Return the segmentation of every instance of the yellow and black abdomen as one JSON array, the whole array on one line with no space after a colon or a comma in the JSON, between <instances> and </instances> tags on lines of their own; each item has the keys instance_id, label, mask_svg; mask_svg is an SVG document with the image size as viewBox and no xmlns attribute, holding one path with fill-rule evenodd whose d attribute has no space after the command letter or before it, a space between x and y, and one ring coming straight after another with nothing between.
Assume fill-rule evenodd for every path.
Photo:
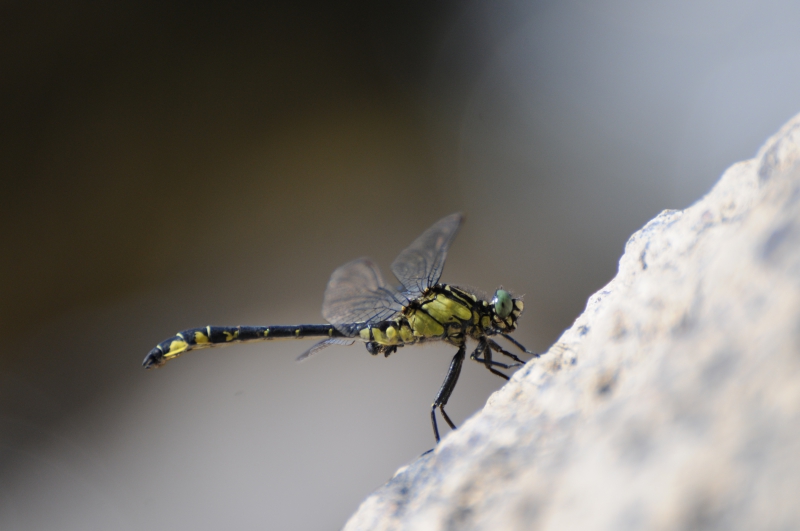
<instances>
[{"instance_id":1,"label":"yellow and black abdomen","mask_svg":"<svg viewBox=\"0 0 800 531\"><path fill-rule=\"evenodd\" d=\"M177 357L191 350L206 348L240 342L286 339L319 338L341 338L346 336L337 330L333 325L327 324L319 325L273 326L247 326L225 327L210 326L185 330L158 344L146 357L143 364L145 368L160 367L168 361Z\"/></svg>"},{"instance_id":2,"label":"yellow and black abdomen","mask_svg":"<svg viewBox=\"0 0 800 531\"><path fill-rule=\"evenodd\" d=\"M395 320L386 321L372 325L366 326L359 331L359 337L364 341L368 343L375 343L385 346L399 346L407 344L415 343L417 340L408 322L405 318L401 317Z\"/></svg>"}]
</instances>

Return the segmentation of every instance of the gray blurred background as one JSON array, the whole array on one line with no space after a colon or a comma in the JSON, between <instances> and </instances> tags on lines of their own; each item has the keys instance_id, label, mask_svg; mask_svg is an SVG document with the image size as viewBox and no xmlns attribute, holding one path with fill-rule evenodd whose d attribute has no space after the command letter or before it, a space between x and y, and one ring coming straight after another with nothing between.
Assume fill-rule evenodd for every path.
<instances>
[{"instance_id":1,"label":"gray blurred background","mask_svg":"<svg viewBox=\"0 0 800 531\"><path fill-rule=\"evenodd\" d=\"M684 208L705 193L729 164L752 156L763 141L800 109L800 4L788 1L640 2L624 1L264 3L128 2L4 3L0 8L0 140L3 194L0 293L0 529L337 529L364 498L403 465L434 445L427 413L454 350L443 345L405 349L388 358L370 356L361 346L332 348L303 364L293 362L309 342L274 342L193 353L158 371L142 371L140 361L154 344L184 328L208 325L317 323L327 277L339 264L369 254L387 269L395 255L432 222L457 210L468 219L451 251L442 281L493 291L499 284L525 295L526 309L516 336L532 349L545 350L583 309L586 298L613 277L626 237L664 208ZM467 364L447 411L460 424L503 382L475 363Z\"/></svg>"}]
</instances>

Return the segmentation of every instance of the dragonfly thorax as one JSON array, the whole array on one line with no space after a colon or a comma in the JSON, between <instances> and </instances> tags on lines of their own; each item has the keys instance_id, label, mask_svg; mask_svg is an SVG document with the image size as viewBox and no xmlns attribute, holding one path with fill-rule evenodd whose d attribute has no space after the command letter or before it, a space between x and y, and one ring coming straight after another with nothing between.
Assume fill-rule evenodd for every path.
<instances>
[{"instance_id":1,"label":"dragonfly thorax","mask_svg":"<svg viewBox=\"0 0 800 531\"><path fill-rule=\"evenodd\" d=\"M521 301L514 299L504 290L499 289L491 303L466 290L445 284L437 284L430 287L418 298L404 306L401 314L394 319L368 325L360 330L359 337L367 343L367 350L374 355L381 354L387 356L403 345L433 340L443 340L457 346L463 345L468 338L478 339L485 336L513 331L523 306Z\"/></svg>"}]
</instances>

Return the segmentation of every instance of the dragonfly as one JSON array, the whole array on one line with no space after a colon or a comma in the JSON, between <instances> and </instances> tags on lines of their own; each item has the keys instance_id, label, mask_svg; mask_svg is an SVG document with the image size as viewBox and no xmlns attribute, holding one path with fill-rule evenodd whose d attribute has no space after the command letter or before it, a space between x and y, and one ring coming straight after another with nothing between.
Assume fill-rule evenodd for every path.
<instances>
[{"instance_id":1,"label":"dragonfly","mask_svg":"<svg viewBox=\"0 0 800 531\"><path fill-rule=\"evenodd\" d=\"M526 363L515 354L506 350L492 338L501 336L522 352L535 358L541 355L529 350L511 336L523 311L523 301L501 287L495 291L492 300L479 296L471 290L439 282L449 248L463 222L463 215L455 212L433 224L394 260L390 268L400 285L387 283L376 264L369 258L362 257L342 265L331 274L324 296L322 314L328 324L223 327L209 326L185 330L160 343L148 353L143 362L145 369L158 368L188 351L238 343L270 340L317 338L321 340L297 358L301 361L332 345L351 345L357 341L364 343L369 354L389 356L405 346L438 341L458 348L429 412L436 442L440 441L436 409L453 431L457 428L444 409L457 383L466 354L468 339L477 342L469 358L482 364L492 373L507 380L510 376L500 371L518 367ZM493 359L493 351L512 360L506 363Z\"/></svg>"}]
</instances>

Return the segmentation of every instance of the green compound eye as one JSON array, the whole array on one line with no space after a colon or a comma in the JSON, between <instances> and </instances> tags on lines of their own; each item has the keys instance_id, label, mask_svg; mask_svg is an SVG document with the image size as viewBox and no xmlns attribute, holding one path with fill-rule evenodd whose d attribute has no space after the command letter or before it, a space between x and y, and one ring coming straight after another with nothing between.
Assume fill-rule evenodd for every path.
<instances>
[{"instance_id":1,"label":"green compound eye","mask_svg":"<svg viewBox=\"0 0 800 531\"><path fill-rule=\"evenodd\" d=\"M495 293L495 296L492 301L496 313L499 318L504 319L509 316L513 308L513 302L510 293L502 289L498 289Z\"/></svg>"}]
</instances>

